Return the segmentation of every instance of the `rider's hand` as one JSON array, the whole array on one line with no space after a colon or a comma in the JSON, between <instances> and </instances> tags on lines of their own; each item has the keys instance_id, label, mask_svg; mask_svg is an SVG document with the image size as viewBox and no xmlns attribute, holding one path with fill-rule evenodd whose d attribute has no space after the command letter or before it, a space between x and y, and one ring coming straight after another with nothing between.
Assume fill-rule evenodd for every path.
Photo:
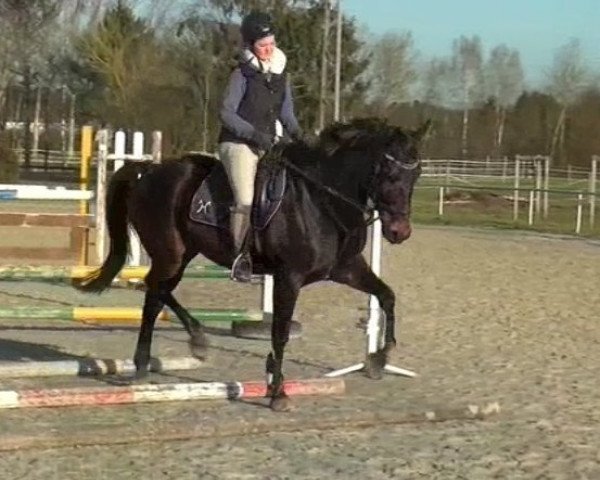
<instances>
[{"instance_id":1,"label":"rider's hand","mask_svg":"<svg viewBox=\"0 0 600 480\"><path fill-rule=\"evenodd\" d=\"M252 139L257 146L262 150L267 151L271 149L274 143L273 137L263 132L257 131L253 135Z\"/></svg>"}]
</instances>

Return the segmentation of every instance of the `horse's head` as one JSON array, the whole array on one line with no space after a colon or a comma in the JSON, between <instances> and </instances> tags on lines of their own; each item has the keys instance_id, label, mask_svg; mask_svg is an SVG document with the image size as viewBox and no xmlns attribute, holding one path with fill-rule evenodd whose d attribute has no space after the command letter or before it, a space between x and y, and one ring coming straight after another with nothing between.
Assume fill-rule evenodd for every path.
<instances>
[{"instance_id":1,"label":"horse's head","mask_svg":"<svg viewBox=\"0 0 600 480\"><path fill-rule=\"evenodd\" d=\"M411 225L410 220L412 196L415 184L421 173L421 166L419 152L421 141L430 129L431 122L428 121L415 131L405 131L397 127L388 127L382 137L378 148L374 148L373 153L374 172L369 190L369 195L381 218L383 235L390 243L397 244L409 238L411 234Z\"/></svg>"},{"instance_id":2,"label":"horse's head","mask_svg":"<svg viewBox=\"0 0 600 480\"><path fill-rule=\"evenodd\" d=\"M419 154L421 142L430 129L431 122L427 121L415 131L407 131L377 119L356 119L348 123L336 124L323 131L320 137L321 146L329 156L340 155L347 159L353 158L358 160L353 170L354 174L362 177L361 182L364 199L370 198L380 215L384 237L391 243L399 243L409 238L411 231L410 221L411 201L414 186L421 173ZM338 177L342 178L341 170Z\"/></svg>"},{"instance_id":3,"label":"horse's head","mask_svg":"<svg viewBox=\"0 0 600 480\"><path fill-rule=\"evenodd\" d=\"M396 244L408 239L411 234L410 218L412 197L415 184L421 173L421 166L419 152L422 140L430 128L432 122L428 121L415 131L405 131L397 127L391 127L388 132L387 138L375 152L374 169L370 191L370 195L375 207L379 212L382 223L383 236L390 242Z\"/></svg>"}]
</instances>

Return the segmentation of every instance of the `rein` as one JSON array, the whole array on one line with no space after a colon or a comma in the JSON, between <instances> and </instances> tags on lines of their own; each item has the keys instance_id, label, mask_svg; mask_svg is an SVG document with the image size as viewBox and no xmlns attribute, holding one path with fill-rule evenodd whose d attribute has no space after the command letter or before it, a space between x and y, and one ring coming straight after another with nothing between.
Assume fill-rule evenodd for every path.
<instances>
[{"instance_id":1,"label":"rein","mask_svg":"<svg viewBox=\"0 0 600 480\"><path fill-rule=\"evenodd\" d=\"M379 218L375 216L375 208L371 207L366 207L361 205L340 192L332 188L313 178L293 163L282 157L280 160L285 166L295 172L303 178L311 183L319 189L327 193L332 196L341 200L348 204L363 214L367 216L366 225L369 226Z\"/></svg>"}]
</instances>

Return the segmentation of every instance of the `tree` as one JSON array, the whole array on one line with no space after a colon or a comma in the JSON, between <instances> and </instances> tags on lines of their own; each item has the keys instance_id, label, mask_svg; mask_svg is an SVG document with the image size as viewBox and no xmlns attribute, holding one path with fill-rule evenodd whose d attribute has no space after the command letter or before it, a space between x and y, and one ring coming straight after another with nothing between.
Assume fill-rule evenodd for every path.
<instances>
[{"instance_id":1,"label":"tree","mask_svg":"<svg viewBox=\"0 0 600 480\"><path fill-rule=\"evenodd\" d=\"M499 45L492 50L485 67L485 79L486 83L487 97L493 99L496 117L494 137L494 155L500 155L503 141L507 110L513 106L523 91L524 72L522 68L518 51L509 49L506 45Z\"/></svg>"},{"instance_id":2,"label":"tree","mask_svg":"<svg viewBox=\"0 0 600 480\"><path fill-rule=\"evenodd\" d=\"M530 155L547 154L554 123L553 119L559 111L559 106L554 98L547 94L534 91L532 92L525 92L520 96L507 119L507 125L505 143L505 151L507 155L521 154Z\"/></svg>"},{"instance_id":3,"label":"tree","mask_svg":"<svg viewBox=\"0 0 600 480\"><path fill-rule=\"evenodd\" d=\"M195 98L201 110L202 150L208 150L210 141L216 139L218 119L217 114L218 110L217 99L213 92L219 89L225 82L229 71L219 66L227 64L232 56L231 39L234 35L231 28L227 34L227 29L223 30L221 25L216 22L208 20L195 13L190 12L182 22L178 25L175 42L172 47L176 64L192 87ZM223 32L227 35L228 41L220 42Z\"/></svg>"},{"instance_id":4,"label":"tree","mask_svg":"<svg viewBox=\"0 0 600 480\"><path fill-rule=\"evenodd\" d=\"M589 84L589 73L584 64L579 41L576 39L572 39L556 51L552 67L549 73L550 84L549 91L561 107L556 122L551 141L550 155L560 161L565 161L564 149L565 135L565 127L569 109L576 101Z\"/></svg>"},{"instance_id":5,"label":"tree","mask_svg":"<svg viewBox=\"0 0 600 480\"><path fill-rule=\"evenodd\" d=\"M577 164L588 169L590 160L593 155L597 155L600 151L600 137L597 133L600 122L600 89L596 86L588 89L580 94L575 103L570 106L569 113L568 134L565 139L565 150L569 160L569 164Z\"/></svg>"},{"instance_id":6,"label":"tree","mask_svg":"<svg viewBox=\"0 0 600 480\"><path fill-rule=\"evenodd\" d=\"M453 104L451 92L452 87L451 66L447 60L438 58L432 58L425 66L421 75L421 99L427 104L442 107L450 108Z\"/></svg>"},{"instance_id":7,"label":"tree","mask_svg":"<svg viewBox=\"0 0 600 480\"><path fill-rule=\"evenodd\" d=\"M323 24L323 37L321 49L321 76L320 85L319 108L319 113L318 130L321 131L325 126L325 120L328 91L328 79L329 55L330 37L331 15L331 9L330 0L323 0L322 4L324 9Z\"/></svg>"},{"instance_id":8,"label":"tree","mask_svg":"<svg viewBox=\"0 0 600 480\"><path fill-rule=\"evenodd\" d=\"M410 90L416 79L415 60L413 50L413 40L410 32L398 33L386 33L375 42L370 49L371 62L368 72L372 88L371 92L372 98L385 106L395 103L402 103L410 100Z\"/></svg>"},{"instance_id":9,"label":"tree","mask_svg":"<svg viewBox=\"0 0 600 480\"><path fill-rule=\"evenodd\" d=\"M145 79L152 78L152 74L159 71L159 52L155 47L153 32L141 18L135 16L131 8L124 2L119 0L115 6L107 11L101 22L89 32L80 37L78 44L78 50L86 65L102 77L110 97L111 117L115 123L132 126L139 116L135 108L135 96L143 87Z\"/></svg>"},{"instance_id":10,"label":"tree","mask_svg":"<svg viewBox=\"0 0 600 480\"><path fill-rule=\"evenodd\" d=\"M10 40L9 38L8 31L3 24L4 22L0 19L0 124L3 124L6 119L5 112L6 97L7 91L14 78L14 74L12 68L12 60L9 45Z\"/></svg>"},{"instance_id":11,"label":"tree","mask_svg":"<svg viewBox=\"0 0 600 480\"><path fill-rule=\"evenodd\" d=\"M0 0L0 15L2 31L5 38L5 68L9 69L14 77L20 82L23 93L23 110L25 114L23 136L23 144L26 169L30 164L32 137L29 127L32 121L32 90L38 89L38 100L40 97L39 92L43 85L43 77L47 72L47 60L52 43L47 40L51 37L52 29L60 11L60 0L31 0L26 2L21 0ZM40 102L36 100L36 118L39 117L39 108ZM4 76L5 83L9 77ZM38 129L34 129L37 135Z\"/></svg>"},{"instance_id":12,"label":"tree","mask_svg":"<svg viewBox=\"0 0 600 480\"><path fill-rule=\"evenodd\" d=\"M468 151L469 112L482 98L482 93L481 86L483 82L482 68L483 58L480 38L476 36L470 38L462 36L454 41L451 68L456 80L457 94L457 104L463 112L461 143L463 157L467 157Z\"/></svg>"}]
</instances>

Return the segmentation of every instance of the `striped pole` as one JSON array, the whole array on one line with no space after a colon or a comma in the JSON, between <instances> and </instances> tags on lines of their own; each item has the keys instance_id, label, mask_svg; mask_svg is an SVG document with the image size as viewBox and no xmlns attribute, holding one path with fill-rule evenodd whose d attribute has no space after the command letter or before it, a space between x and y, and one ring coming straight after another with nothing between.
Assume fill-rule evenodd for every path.
<instances>
[{"instance_id":1,"label":"striped pole","mask_svg":"<svg viewBox=\"0 0 600 480\"><path fill-rule=\"evenodd\" d=\"M266 395L266 382L203 382L201 383L191 383L151 385L139 385L120 387L75 388L20 390L8 390L0 391L0 409L51 407L111 405L177 401L260 398ZM343 379L306 379L308 380L287 381L284 385L286 393L291 396L306 395L342 395L346 389Z\"/></svg>"},{"instance_id":2,"label":"striped pole","mask_svg":"<svg viewBox=\"0 0 600 480\"><path fill-rule=\"evenodd\" d=\"M127 374L136 372L136 367L132 360L83 358L75 360L24 362L0 362L0 379L63 376L88 376L112 374ZM165 357L163 358L152 358L149 367L150 371L157 372L192 370L204 365L202 361L193 357Z\"/></svg>"},{"instance_id":3,"label":"striped pole","mask_svg":"<svg viewBox=\"0 0 600 480\"><path fill-rule=\"evenodd\" d=\"M12 308L0 308L0 319L46 319L80 321L80 322L123 323L140 322L142 317L142 308L136 307L127 307L123 308L113 307L60 307L56 308L34 307L14 307ZM263 312L240 309L221 310L217 309L190 309L190 314L200 321L231 322L248 321L261 322L263 318ZM177 317L165 309L159 314L158 319L164 321L174 321Z\"/></svg>"},{"instance_id":4,"label":"striped pole","mask_svg":"<svg viewBox=\"0 0 600 480\"><path fill-rule=\"evenodd\" d=\"M99 267L91 266L61 267L47 266L0 266L0 280L23 280L56 281L81 279L91 274ZM189 278L218 279L228 279L230 275L229 270L216 265L194 265L188 267L184 273L184 277ZM116 279L116 281L142 279L148 274L149 267L145 266L138 267L127 267L123 268Z\"/></svg>"}]
</instances>

